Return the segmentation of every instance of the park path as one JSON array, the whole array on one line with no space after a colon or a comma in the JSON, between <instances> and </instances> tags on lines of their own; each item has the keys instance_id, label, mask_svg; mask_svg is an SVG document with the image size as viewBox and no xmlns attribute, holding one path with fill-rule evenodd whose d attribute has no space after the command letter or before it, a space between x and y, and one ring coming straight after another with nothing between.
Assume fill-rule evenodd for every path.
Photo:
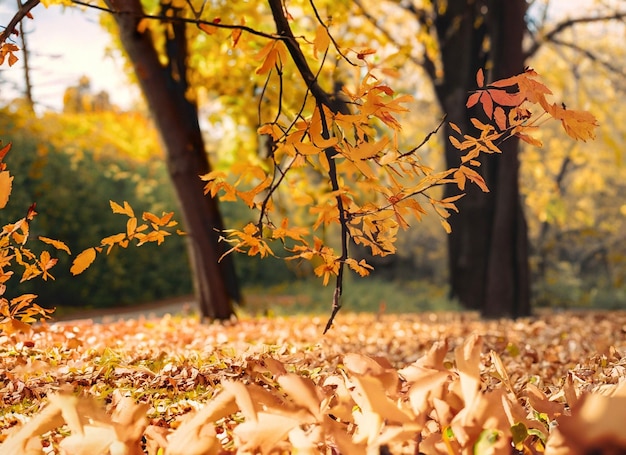
<instances>
[{"instance_id":1,"label":"park path","mask_svg":"<svg viewBox=\"0 0 626 455\"><path fill-rule=\"evenodd\" d=\"M196 304L192 295L179 297L154 302L150 302L137 305L112 308L108 308L80 311L65 315L61 317L57 317L53 314L52 321L59 321L91 320L96 323L108 323L121 320L161 318L167 314L174 315L187 315L196 311Z\"/></svg>"}]
</instances>

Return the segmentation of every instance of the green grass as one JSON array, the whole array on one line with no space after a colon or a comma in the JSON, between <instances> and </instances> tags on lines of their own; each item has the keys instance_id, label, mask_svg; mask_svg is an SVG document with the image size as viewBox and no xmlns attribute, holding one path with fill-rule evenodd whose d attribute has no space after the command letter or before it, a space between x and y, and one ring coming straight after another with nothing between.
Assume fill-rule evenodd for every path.
<instances>
[{"instance_id":1,"label":"green grass","mask_svg":"<svg viewBox=\"0 0 626 455\"><path fill-rule=\"evenodd\" d=\"M396 313L440 311L457 311L462 309L458 303L447 298L447 289L422 281L402 282L390 281L374 278L348 278L343 286L342 305L344 311L357 312L379 312L384 307L385 313ZM257 286L245 288L246 303L243 311L251 315L267 314L285 316L299 314L314 314L327 313L331 307L334 285L322 286L321 280L309 280L296 280L292 282L266 287Z\"/></svg>"}]
</instances>

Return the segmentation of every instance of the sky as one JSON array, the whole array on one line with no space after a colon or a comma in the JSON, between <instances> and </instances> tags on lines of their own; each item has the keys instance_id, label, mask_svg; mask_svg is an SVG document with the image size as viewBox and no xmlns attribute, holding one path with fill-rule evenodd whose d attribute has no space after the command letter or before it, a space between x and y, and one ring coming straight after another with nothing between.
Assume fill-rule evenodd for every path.
<instances>
[{"instance_id":1,"label":"sky","mask_svg":"<svg viewBox=\"0 0 626 455\"><path fill-rule=\"evenodd\" d=\"M81 76L86 75L91 81L93 91L107 90L112 102L124 109L130 107L139 96L138 89L131 86L123 71L121 54L115 58L107 54L110 39L108 33L98 24L98 12L92 9L66 8L59 6L51 6L47 8L38 4L31 12L35 20L24 20L27 34L27 44L31 51L29 63L32 68L31 75L34 99L37 104L37 111L49 110L62 111L63 91L69 86L76 85ZM20 60L11 68L5 62L0 69L0 101L5 102L23 94L24 78L21 53ZM16 2L9 0L0 0L0 25L6 25L16 10ZM21 48L21 42L17 39L16 44Z\"/></svg>"}]
</instances>

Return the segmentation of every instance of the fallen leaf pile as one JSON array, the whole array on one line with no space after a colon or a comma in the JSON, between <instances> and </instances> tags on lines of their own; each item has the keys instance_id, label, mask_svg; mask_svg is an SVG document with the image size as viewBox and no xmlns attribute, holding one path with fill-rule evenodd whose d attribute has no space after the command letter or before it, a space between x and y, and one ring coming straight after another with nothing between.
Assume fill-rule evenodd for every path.
<instances>
[{"instance_id":1,"label":"fallen leaf pile","mask_svg":"<svg viewBox=\"0 0 626 455\"><path fill-rule=\"evenodd\" d=\"M549 314L519 321L481 321L471 314L340 315L328 335L321 336L325 318L309 317L245 319L230 325L201 325L197 319L169 317L98 324L87 321L40 324L29 330L0 333L0 429L0 454L177 455L283 453L312 454L534 454L626 453L626 312Z\"/></svg>"}]
</instances>

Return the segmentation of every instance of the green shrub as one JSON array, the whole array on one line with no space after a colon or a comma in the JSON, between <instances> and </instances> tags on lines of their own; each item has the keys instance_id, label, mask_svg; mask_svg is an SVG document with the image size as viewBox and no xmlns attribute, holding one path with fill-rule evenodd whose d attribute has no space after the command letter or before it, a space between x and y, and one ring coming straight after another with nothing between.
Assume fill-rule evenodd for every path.
<instances>
[{"instance_id":1,"label":"green shrub","mask_svg":"<svg viewBox=\"0 0 626 455\"><path fill-rule=\"evenodd\" d=\"M156 213L176 209L176 203L168 184L164 164L158 162L136 163L128 159L103 156L96 159L92 151L68 153L49 147L44 151L37 147L37 138L23 138L14 132L7 139L13 142L14 153L7 157L7 162L15 177L12 196L2 215L10 219L21 217L23 209L35 201L38 214L31 227L31 236L43 235L63 240L75 254L86 248L99 244L101 238L124 230L126 220L110 211L108 200L128 201L138 212L149 211ZM174 235L160 246L147 244L139 248L114 250L109 256L99 256L89 271L75 278L68 272L72 258L62 254L55 254L60 260L53 270L56 280L45 282L35 280L19 284L21 291L38 294L38 302L44 307L63 306L99 307L134 303L190 293L191 285L184 239ZM10 286L17 286L18 276L10 280Z\"/></svg>"}]
</instances>

